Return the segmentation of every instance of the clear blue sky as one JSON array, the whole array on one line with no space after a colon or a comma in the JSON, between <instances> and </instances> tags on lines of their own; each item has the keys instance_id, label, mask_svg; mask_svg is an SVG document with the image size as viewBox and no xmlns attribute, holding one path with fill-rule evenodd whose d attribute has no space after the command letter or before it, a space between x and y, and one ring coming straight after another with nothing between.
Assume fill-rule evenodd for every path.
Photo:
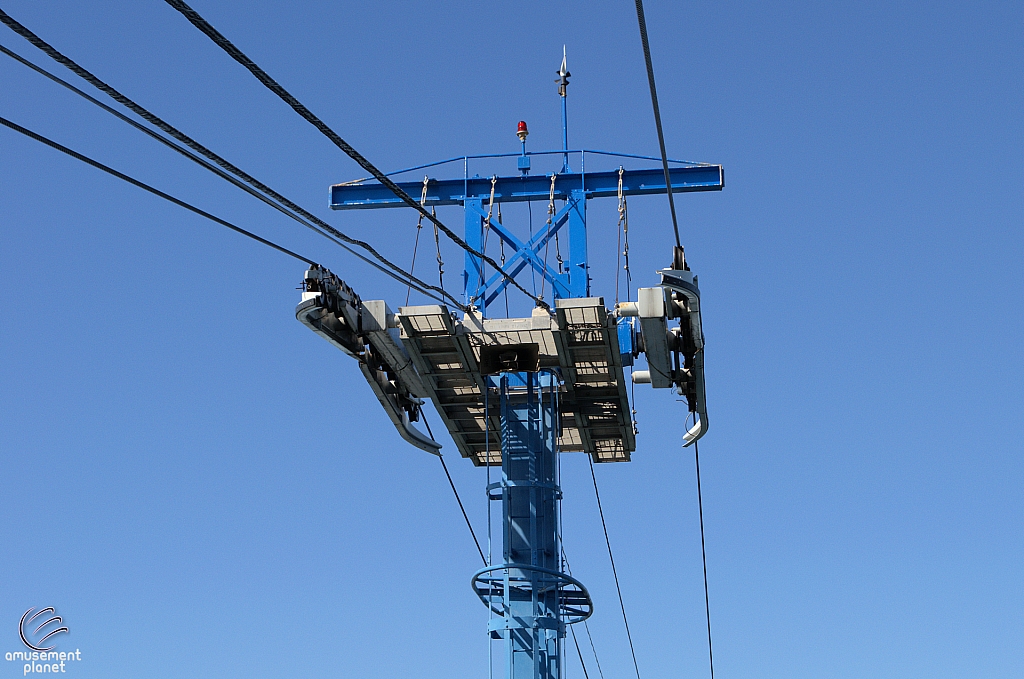
<instances>
[{"instance_id":1,"label":"clear blue sky","mask_svg":"<svg viewBox=\"0 0 1024 679\"><path fill-rule=\"evenodd\" d=\"M724 164L726 191L678 198L684 241L704 294L711 431L701 446L712 621L719 679L1021 677L1024 673L1024 467L1022 460L1024 136L1024 11L1020 3L688 3L647 1L647 12L670 155ZM485 611L468 587L479 561L437 461L399 440L351 361L294 321L302 265L11 132L0 132L0 653L18 649L17 620L28 607L55 605L72 630L60 645L82 649L79 677L482 677L486 671ZM194 7L381 168L394 169L464 153L516 151L515 122L529 121L531 149L555 147L560 140L555 71L565 43L570 57L570 145L652 154L658 151L632 2L368 3L194 0ZM163 2L8 0L3 9L113 85L310 210L407 263L416 223L410 212L330 214L326 187L365 174ZM597 468L642 678L708 676L693 454L680 448L683 408L664 393L638 389L640 435L633 463ZM366 297L402 302L405 290L237 190L2 56L0 114L324 262ZM575 572L597 599L591 627L606 679L629 677L632 670L584 457L565 455L565 544ZM636 282L651 285L671 254L667 201L652 196L630 202ZM616 205L606 199L589 207L597 293L612 297ZM483 475L449 445L444 449L475 524L484 527ZM1 43L72 79L16 35L2 28ZM449 282L462 267L457 251L447 249ZM0 678L21 676L21 665L0 660ZM583 677L572 652L567 676Z\"/></svg>"}]
</instances>

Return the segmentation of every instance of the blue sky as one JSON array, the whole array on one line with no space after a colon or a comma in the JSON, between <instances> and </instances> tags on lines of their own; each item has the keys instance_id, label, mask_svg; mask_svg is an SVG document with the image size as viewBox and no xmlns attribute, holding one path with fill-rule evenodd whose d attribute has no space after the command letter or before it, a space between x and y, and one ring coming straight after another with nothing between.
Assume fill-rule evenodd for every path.
<instances>
[{"instance_id":1,"label":"blue sky","mask_svg":"<svg viewBox=\"0 0 1024 679\"><path fill-rule=\"evenodd\" d=\"M703 290L711 429L701 449L716 675L727 677L1019 677L1024 671L1024 469L1021 425L1024 175L1022 8L1019 3L649 3L648 21L670 156L724 164L726 190L678 198L683 240ZM486 613L468 587L479 560L437 461L399 440L352 362L293 320L303 265L6 130L0 132L0 653L18 649L17 620L28 607L55 605L71 629L60 648L81 648L80 677L484 676L487 662ZM557 147L560 133L555 73L566 44L570 70L570 145L654 155L657 145L632 2L352 3L194 1L194 7L379 167L390 170L466 153L516 152L515 123L529 121L531 149ZM316 214L407 263L416 222L411 212L330 213L326 187L365 174L163 2L8 0L4 10L114 86ZM703 592L692 455L679 447L683 409L666 394L637 389L640 433L633 463L597 468L642 677L707 675ZM323 262L366 297L402 302L404 289L255 201L5 57L1 61L2 115ZM606 678L633 672L584 457L563 459L566 552L597 602L591 628ZM633 279L646 286L669 260L672 237L666 200L653 196L630 201ZM616 204L607 200L590 203L590 245L597 293L613 298ZM485 525L484 476L448 444L448 464L479 530ZM66 78L74 78L5 28L0 42ZM462 268L458 251L448 247L447 282ZM21 675L21 665L1 661L0 677ZM567 675L583 676L572 652Z\"/></svg>"}]
</instances>

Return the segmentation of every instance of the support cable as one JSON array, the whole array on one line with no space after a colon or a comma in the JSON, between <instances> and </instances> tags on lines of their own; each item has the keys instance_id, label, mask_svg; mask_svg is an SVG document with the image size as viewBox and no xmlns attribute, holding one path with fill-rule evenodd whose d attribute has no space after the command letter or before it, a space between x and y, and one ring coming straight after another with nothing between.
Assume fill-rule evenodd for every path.
<instances>
[{"instance_id":1,"label":"support cable","mask_svg":"<svg viewBox=\"0 0 1024 679\"><path fill-rule=\"evenodd\" d=\"M409 272L411 276L414 272L420 236L422 229L422 223L423 217L420 215L417 223L415 237L414 246L411 264ZM421 198L421 204L425 203L426 199L429 178L426 174L424 177ZM407 290L407 294L405 303L408 307L410 298L412 286L410 284Z\"/></svg>"},{"instance_id":2,"label":"support cable","mask_svg":"<svg viewBox=\"0 0 1024 679\"><path fill-rule=\"evenodd\" d=\"M414 245L414 249L410 271L411 273L414 269L419 239L422 227L422 224L418 224L415 236ZM411 282L407 288L405 304L407 307L409 304L412 287Z\"/></svg>"},{"instance_id":3,"label":"support cable","mask_svg":"<svg viewBox=\"0 0 1024 679\"><path fill-rule=\"evenodd\" d=\"M628 214L628 203L625 197L623 197L621 209L622 219L623 253L624 266L623 268L626 274L627 301L631 301L631 276L629 258L629 244L628 235L629 231Z\"/></svg>"},{"instance_id":4,"label":"support cable","mask_svg":"<svg viewBox=\"0 0 1024 679\"><path fill-rule=\"evenodd\" d=\"M603 671L601 666L599 660L593 638L589 629L588 621L584 620L584 628L587 634L592 651L599 674L600 679L604 679Z\"/></svg>"},{"instance_id":5,"label":"support cable","mask_svg":"<svg viewBox=\"0 0 1024 679\"><path fill-rule=\"evenodd\" d=\"M323 236L365 263L400 282L407 283L437 301L444 303L449 301L427 292L424 288L442 291L413 277L403 278L404 271L396 267L399 275L368 258L331 235L321 230L287 208L269 197L183 147L144 126L64 80L27 60L0 44L0 52L14 59L54 82L82 97L86 100L217 175L306 227ZM457 299L451 297L450 302L459 304Z\"/></svg>"},{"instance_id":6,"label":"support cable","mask_svg":"<svg viewBox=\"0 0 1024 679\"><path fill-rule=\"evenodd\" d=\"M532 241L534 236L532 210L532 200L527 201L529 221L529 240ZM536 294L536 267L531 265L530 269L531 275L531 286L534 294Z\"/></svg>"},{"instance_id":7,"label":"support cable","mask_svg":"<svg viewBox=\"0 0 1024 679\"><path fill-rule=\"evenodd\" d=\"M444 262L441 253L438 228L436 224L434 224L434 235L436 250L436 259L438 266L439 285L442 290L444 290L443 280L444 268L443 270ZM432 207L430 212L434 213L437 211ZM469 309L464 307L463 307L464 312Z\"/></svg>"},{"instance_id":8,"label":"support cable","mask_svg":"<svg viewBox=\"0 0 1024 679\"><path fill-rule=\"evenodd\" d=\"M0 9L0 21L27 40L31 44L116 101L138 115L146 121L215 163L225 170L318 226L338 239L365 250L384 265L407 278L411 278L403 269L385 258L367 243L350 237L280 194L168 123L103 81L52 46ZM420 286L442 292L423 282L412 278ZM456 305L461 304L453 297L445 294ZM55 76L46 75L59 81ZM34 70L42 70L33 65ZM207 169L211 169L207 164L203 164Z\"/></svg>"},{"instance_id":9,"label":"support cable","mask_svg":"<svg viewBox=\"0 0 1024 679\"><path fill-rule=\"evenodd\" d=\"M618 577L613 555L606 523L601 502L594 468L593 459L588 455L588 459L603 530L617 592L626 632L636 673L637 679L640 679L640 675L637 661L629 627Z\"/></svg>"},{"instance_id":10,"label":"support cable","mask_svg":"<svg viewBox=\"0 0 1024 679\"><path fill-rule=\"evenodd\" d=\"M626 277L626 286L627 302L632 302L632 282L629 259L628 224L628 204L624 196L622 202L622 224L624 269ZM633 364L630 367L630 395L629 400L631 411L631 422L634 435L639 435L635 395L635 383L632 379L634 368Z\"/></svg>"},{"instance_id":11,"label":"support cable","mask_svg":"<svg viewBox=\"0 0 1024 679\"><path fill-rule=\"evenodd\" d=\"M65 154L103 171L111 175L208 219L312 266L317 265L314 261L203 210L116 170L4 118L0 117L0 124Z\"/></svg>"},{"instance_id":12,"label":"support cable","mask_svg":"<svg viewBox=\"0 0 1024 679\"><path fill-rule=\"evenodd\" d=\"M676 245L681 247L681 244L672 188L668 161L660 111L656 89L654 73L642 0L635 0L639 26L654 114L661 154L666 185L666 190L669 202L675 237Z\"/></svg>"},{"instance_id":13,"label":"support cable","mask_svg":"<svg viewBox=\"0 0 1024 679\"><path fill-rule=\"evenodd\" d=\"M500 273L507 282L516 287L542 307L548 306L542 299L534 296L499 267L493 259L476 250L417 202L306 107L187 4L181 0L164 0L240 64L252 73L258 80L286 103L302 117L315 127L340 149L401 200L428 218L458 246L473 256L478 257Z\"/></svg>"},{"instance_id":14,"label":"support cable","mask_svg":"<svg viewBox=\"0 0 1024 679\"><path fill-rule=\"evenodd\" d=\"M548 275L547 268L548 253L550 246L550 233L553 223L553 216L556 214L554 202L555 185L557 175L552 173L551 177L549 205L548 206L548 217L546 223L545 253L543 262L544 268L542 275L540 298L543 299L544 295L546 280ZM552 286L554 290L554 281Z\"/></svg>"},{"instance_id":15,"label":"support cable","mask_svg":"<svg viewBox=\"0 0 1024 679\"><path fill-rule=\"evenodd\" d=\"M584 662L581 650L573 627L570 624L569 628L574 642L575 647L577 651L585 679L589 679L589 675L587 671L586 666Z\"/></svg>"},{"instance_id":16,"label":"support cable","mask_svg":"<svg viewBox=\"0 0 1024 679\"><path fill-rule=\"evenodd\" d=\"M589 625L587 620L582 620L584 628L587 634L597 668L599 673L600 679L604 679L603 671L601 666L592 635L589 629ZM572 571L563 547L561 547L561 556L566 568L567 573L572 577ZM561 533L559 533L559 541L561 544ZM570 626L570 630L572 630L573 626Z\"/></svg>"},{"instance_id":17,"label":"support cable","mask_svg":"<svg viewBox=\"0 0 1024 679\"><path fill-rule=\"evenodd\" d=\"M499 237L500 261L502 268L504 268L506 261L506 257L504 247L504 240ZM508 291L507 286L503 289L505 305L506 318L510 317L508 299ZM499 226L502 226L501 202L498 205L498 211L497 218Z\"/></svg>"},{"instance_id":18,"label":"support cable","mask_svg":"<svg viewBox=\"0 0 1024 679\"><path fill-rule=\"evenodd\" d=\"M618 172L618 178L617 195L618 199L617 250L617 256L615 286L615 300L616 306L619 302L619 293L620 267L623 254L627 254L626 270L628 271L628 239L627 242L627 253L623 253L622 248L622 238L624 232L628 234L628 230L625 224L625 213L626 207L625 198L623 190L623 181L624 167L620 165ZM629 294L628 283L627 285L627 295Z\"/></svg>"},{"instance_id":19,"label":"support cable","mask_svg":"<svg viewBox=\"0 0 1024 679\"><path fill-rule=\"evenodd\" d=\"M487 559L481 547L464 506L455 485L442 456L439 455L438 458L441 462L443 468L457 501L473 540L484 565L487 566Z\"/></svg>"},{"instance_id":20,"label":"support cable","mask_svg":"<svg viewBox=\"0 0 1024 679\"><path fill-rule=\"evenodd\" d=\"M459 494L442 455L437 456L441 463L442 467L462 513L475 545L485 566L487 565L487 559L481 547ZM435 439L424 413L423 420L431 439Z\"/></svg>"},{"instance_id":21,"label":"support cable","mask_svg":"<svg viewBox=\"0 0 1024 679\"><path fill-rule=\"evenodd\" d=\"M497 175L493 175L491 179L491 185L487 216L484 221L484 233L482 243L482 251L486 254L489 236L492 224L491 220L493 212L495 191L497 180ZM485 266L481 262L477 289L483 287L485 272ZM486 304L486 289L483 293L484 304ZM475 297L469 300L471 304L475 302ZM504 256L502 253L502 259L504 260ZM505 261L502 261L502 267Z\"/></svg>"},{"instance_id":22,"label":"support cable","mask_svg":"<svg viewBox=\"0 0 1024 679\"><path fill-rule=\"evenodd\" d=\"M709 597L707 573L704 523L703 518L701 485L699 461L699 454L696 440L694 442L695 461L701 536L702 555L704 580L706 611L708 638L709 660L711 679L714 679L714 673L712 643Z\"/></svg>"},{"instance_id":23,"label":"support cable","mask_svg":"<svg viewBox=\"0 0 1024 679\"><path fill-rule=\"evenodd\" d=\"M625 271L626 283L626 302L632 302L631 276L629 258L628 225L628 205L623 190L623 179L624 169L621 165L618 171L618 221L617 232L618 236L615 292L616 306L619 302L619 292L620 268ZM636 420L637 412L635 401L635 384L632 379L634 367L631 362L630 369L630 393L628 401L630 405L631 424L634 435L639 434ZM624 265L619 267L624 261Z\"/></svg>"},{"instance_id":24,"label":"support cable","mask_svg":"<svg viewBox=\"0 0 1024 679\"><path fill-rule=\"evenodd\" d=\"M554 240L555 240L556 260L558 264L558 270L560 274L564 273L564 261L560 253L559 239L559 235L556 230Z\"/></svg>"}]
</instances>

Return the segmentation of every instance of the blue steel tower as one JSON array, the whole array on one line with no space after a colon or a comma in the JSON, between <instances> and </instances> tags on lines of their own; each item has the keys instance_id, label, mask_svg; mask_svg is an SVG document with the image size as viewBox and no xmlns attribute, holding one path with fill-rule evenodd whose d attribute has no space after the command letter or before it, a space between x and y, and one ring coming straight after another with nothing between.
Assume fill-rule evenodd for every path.
<instances>
[{"instance_id":1,"label":"blue steel tower","mask_svg":"<svg viewBox=\"0 0 1024 679\"><path fill-rule=\"evenodd\" d=\"M503 563L486 567L475 574L472 587L496 616L490 619L489 631L493 638L504 638L504 657L507 677L519 679L554 679L561 676L562 643L566 623L589 616L592 608L586 589L561 572L560 545L558 530L558 500L560 496L557 471L558 381L554 375L544 372L505 372L493 380L500 398L502 472L500 481L488 488L489 498L500 497L503 520Z\"/></svg>"},{"instance_id":2,"label":"blue steel tower","mask_svg":"<svg viewBox=\"0 0 1024 679\"><path fill-rule=\"evenodd\" d=\"M661 168L586 172L587 157L661 160L634 155L568 149L565 110L569 73L563 60L558 82L562 106L563 142L561 150L526 153L526 123L518 126L523 153L465 156L415 169L462 161L463 177L397 183L407 194L420 196L424 207L458 205L465 210L465 242L485 254L491 233L512 253L499 270L488 271L481 256L465 254L463 316L440 304L400 307L396 314L384 301L364 301L333 273L315 266L308 271L296 318L359 362L361 371L403 439L438 456L441 445L415 427L427 399L432 402L461 454L478 466L501 467L501 477L487 487L488 502L501 503L502 563L488 563L471 577L472 588L489 610L488 636L503 643L506 679L560 679L563 671L563 642L568 625L587 619L594 609L585 585L564 572L559 521L559 454L582 451L598 463L628 461L637 444L624 370L643 354L649 369L630 371L632 382L673 389L686 399L696 424L683 437L687 446L706 431L700 298L696 279L677 247L670 267L660 271L661 285L639 289L637 299L606 308L603 297L591 297L587 242L587 200L648 194L722 190L725 176L720 165L678 163L667 173ZM492 318L487 312L513 279L528 268L543 281L541 298L529 318ZM404 203L381 184L346 183L331 187L331 208L341 210L404 207ZM546 225L526 240L493 217L495 204L540 201L550 206ZM518 176L469 176L470 161L517 158ZM548 175L530 175L531 159L553 157L562 161L561 170ZM547 254L563 228L568 232L566 259L550 267ZM579 173L570 172L570 157L579 159Z\"/></svg>"},{"instance_id":3,"label":"blue steel tower","mask_svg":"<svg viewBox=\"0 0 1024 679\"><path fill-rule=\"evenodd\" d=\"M525 121L518 124L522 153L463 156L393 174L463 162L463 177L393 183L181 0L167 1L380 182L367 184L362 180L331 186L331 209L345 210L417 206L408 195L420 195L419 212L435 224L439 265L441 257L437 228L465 249L464 303L442 288L425 284L377 254L388 273L441 304L407 305L394 312L384 300L364 300L336 275L305 258L7 121L7 126L309 264L296 319L357 361L362 374L402 439L429 453L440 455L441 443L415 426L431 401L460 454L478 466L501 466L500 480L486 485L488 504L501 502L502 562L489 563L472 575L471 586L489 612L488 637L503 642L506 679L560 679L563 675L563 642L568 626L587 619L595 607L585 586L562 569L565 561L561 544L559 455L573 451L589 455L594 463L628 462L637 444L625 369L644 355L647 370L630 370L631 382L673 389L684 398L695 423L683 436L684 446L694 443L708 429L704 390L704 349L698 280L686 263L677 228L671 266L658 272L661 284L643 288L608 310L604 298L592 296L587 233L587 204L590 199L617 197L623 235L626 196L667 193L675 225L673 192L718 191L725 186L721 165L672 161L666 157L641 1L637 6L662 158L568 148L567 95L570 75L564 54L557 82L561 103L562 149L527 153ZM254 187L255 191L181 147L170 145L315 230L322 228L377 255L367 244L349 239L100 82L1 12L5 23L159 128ZM546 226L525 238L501 222L501 203L547 203ZM537 303L527 318L492 318L488 309L512 282ZM588 157L662 161L662 168L587 172ZM514 158L518 176L470 176L469 163ZM466 233L461 241L426 208L462 206ZM546 175L530 175L533 158L561 160L561 169ZM526 269L541 280L539 297L515 279ZM491 233L501 249L501 265L486 253ZM561 257L559 234L567 235L566 258ZM548 264L552 241L558 266Z\"/></svg>"}]
</instances>

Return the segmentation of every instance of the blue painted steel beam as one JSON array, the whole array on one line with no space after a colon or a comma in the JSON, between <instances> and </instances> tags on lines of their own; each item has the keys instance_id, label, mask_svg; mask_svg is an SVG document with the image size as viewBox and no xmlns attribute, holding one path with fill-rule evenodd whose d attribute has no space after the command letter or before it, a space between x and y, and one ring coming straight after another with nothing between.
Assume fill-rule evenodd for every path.
<instances>
[{"instance_id":1,"label":"blue painted steel beam","mask_svg":"<svg viewBox=\"0 0 1024 679\"><path fill-rule=\"evenodd\" d=\"M330 190L330 207L336 210L405 207L406 204L380 183L332 186ZM487 204L491 190L491 179L476 177L468 179L431 180L428 184L425 206L462 205L468 200L480 200ZM586 198L613 197L617 195L619 176L618 171L574 173L556 175L555 198L565 200L574 191L582 191ZM549 201L550 175L533 176L498 177L495 186L495 202ZM719 165L674 168L670 170L673 192L717 191L724 189L724 168ZM644 195L664 193L666 189L663 170L659 169L625 170L622 174L624 195ZM398 183L407 194L419 199L422 192L422 181Z\"/></svg>"}]
</instances>

